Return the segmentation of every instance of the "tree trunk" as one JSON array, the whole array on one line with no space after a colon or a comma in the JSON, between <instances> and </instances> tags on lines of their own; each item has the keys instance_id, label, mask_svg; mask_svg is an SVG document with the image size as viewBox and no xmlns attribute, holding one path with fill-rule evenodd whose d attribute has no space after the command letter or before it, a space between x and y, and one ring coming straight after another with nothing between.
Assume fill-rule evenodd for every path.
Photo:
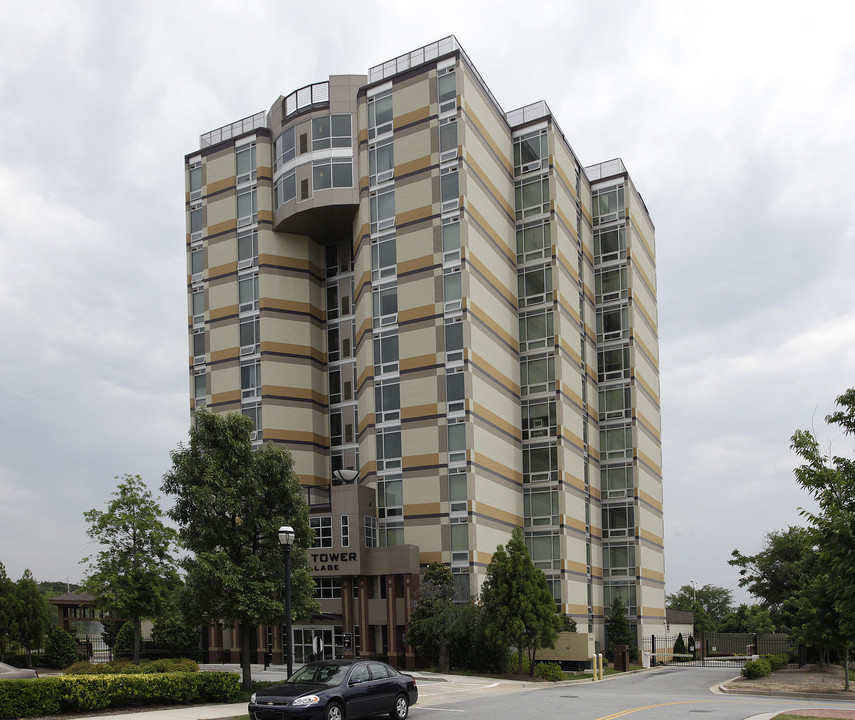
<instances>
[{"instance_id":1,"label":"tree trunk","mask_svg":"<svg viewBox=\"0 0 855 720\"><path fill-rule=\"evenodd\" d=\"M844 661L844 689L848 692L850 689L849 664L849 655L850 647L848 643L845 648Z\"/></svg>"},{"instance_id":2,"label":"tree trunk","mask_svg":"<svg viewBox=\"0 0 855 720\"><path fill-rule=\"evenodd\" d=\"M240 623L240 638L241 656L240 660L242 675L242 689L246 691L251 690L252 682L250 659L250 634L254 629L245 623Z\"/></svg>"},{"instance_id":3,"label":"tree trunk","mask_svg":"<svg viewBox=\"0 0 855 720\"><path fill-rule=\"evenodd\" d=\"M141 618L134 618L134 631L133 654L133 664L139 664L140 660L140 647L141 625Z\"/></svg>"},{"instance_id":4,"label":"tree trunk","mask_svg":"<svg viewBox=\"0 0 855 720\"><path fill-rule=\"evenodd\" d=\"M443 636L439 641L438 659L439 669L440 673L447 673L450 671L449 658L449 652L447 639Z\"/></svg>"}]
</instances>

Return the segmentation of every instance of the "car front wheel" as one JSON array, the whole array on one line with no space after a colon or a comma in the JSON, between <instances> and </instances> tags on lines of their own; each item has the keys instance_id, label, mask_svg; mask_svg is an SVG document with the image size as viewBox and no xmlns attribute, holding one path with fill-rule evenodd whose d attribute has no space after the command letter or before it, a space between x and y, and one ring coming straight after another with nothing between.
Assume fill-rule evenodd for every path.
<instances>
[{"instance_id":1,"label":"car front wheel","mask_svg":"<svg viewBox=\"0 0 855 720\"><path fill-rule=\"evenodd\" d=\"M326 708L325 715L324 714L325 720L343 720L344 716L342 706L335 702L331 702Z\"/></svg>"},{"instance_id":2,"label":"car front wheel","mask_svg":"<svg viewBox=\"0 0 855 720\"><path fill-rule=\"evenodd\" d=\"M391 720L404 720L408 717L409 703L405 694L399 694L396 699L394 709L390 713Z\"/></svg>"}]
</instances>

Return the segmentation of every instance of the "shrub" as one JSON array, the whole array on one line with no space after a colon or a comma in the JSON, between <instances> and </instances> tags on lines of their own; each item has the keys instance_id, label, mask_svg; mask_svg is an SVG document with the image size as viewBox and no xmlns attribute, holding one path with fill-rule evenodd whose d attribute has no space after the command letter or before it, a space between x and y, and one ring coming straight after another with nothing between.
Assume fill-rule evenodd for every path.
<instances>
[{"instance_id":1,"label":"shrub","mask_svg":"<svg viewBox=\"0 0 855 720\"><path fill-rule=\"evenodd\" d=\"M549 681L561 681L567 679L559 664L554 662L545 663L543 662L535 664L534 675Z\"/></svg>"},{"instance_id":2,"label":"shrub","mask_svg":"<svg viewBox=\"0 0 855 720\"><path fill-rule=\"evenodd\" d=\"M764 659L768 661L773 671L785 669L789 662L789 653L779 653L772 655L764 656Z\"/></svg>"},{"instance_id":3,"label":"shrub","mask_svg":"<svg viewBox=\"0 0 855 720\"><path fill-rule=\"evenodd\" d=\"M106 663L93 664L85 661L78 662L63 671L65 675L93 675L116 674L151 674L177 672L198 672L199 668L195 661L186 658L166 659L151 660L145 660L136 665L127 660L117 660Z\"/></svg>"},{"instance_id":4,"label":"shrub","mask_svg":"<svg viewBox=\"0 0 855 720\"><path fill-rule=\"evenodd\" d=\"M772 667L769 661L761 658L755 661L747 661L744 666L741 672L742 676L748 679L754 679L769 676L772 671Z\"/></svg>"},{"instance_id":5,"label":"shrub","mask_svg":"<svg viewBox=\"0 0 855 720\"><path fill-rule=\"evenodd\" d=\"M506 663L506 672L509 673L516 674L519 667L519 652L509 652ZM523 653L522 658L522 675L530 675L530 662L527 653Z\"/></svg>"},{"instance_id":6,"label":"shrub","mask_svg":"<svg viewBox=\"0 0 855 720\"><path fill-rule=\"evenodd\" d=\"M116 657L133 657L134 635L134 626L133 622L129 620L123 624L116 635L113 649Z\"/></svg>"},{"instance_id":7,"label":"shrub","mask_svg":"<svg viewBox=\"0 0 855 720\"><path fill-rule=\"evenodd\" d=\"M12 718L34 717L50 715L55 716L61 714L61 689L58 678L48 678L30 680L0 680L0 717L4 720Z\"/></svg>"},{"instance_id":8,"label":"shrub","mask_svg":"<svg viewBox=\"0 0 855 720\"><path fill-rule=\"evenodd\" d=\"M69 632L57 626L52 626L48 631L45 650L46 650L46 660L50 667L61 669L67 667L73 663L78 659L77 646L75 639Z\"/></svg>"}]
</instances>

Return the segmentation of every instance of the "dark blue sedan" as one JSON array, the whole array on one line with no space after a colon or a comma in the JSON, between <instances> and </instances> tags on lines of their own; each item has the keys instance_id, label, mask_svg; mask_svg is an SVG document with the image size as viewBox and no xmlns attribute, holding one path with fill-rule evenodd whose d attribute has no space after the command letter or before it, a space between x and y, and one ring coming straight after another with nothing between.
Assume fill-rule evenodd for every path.
<instances>
[{"instance_id":1,"label":"dark blue sedan","mask_svg":"<svg viewBox=\"0 0 855 720\"><path fill-rule=\"evenodd\" d=\"M387 664L377 661L330 660L310 663L298 670L284 683L260 690L252 696L248 707L250 720L289 720L293 719L320 720L348 720L388 713L393 720L406 720L410 705L417 703L418 694L415 677L399 672Z\"/></svg>"}]
</instances>

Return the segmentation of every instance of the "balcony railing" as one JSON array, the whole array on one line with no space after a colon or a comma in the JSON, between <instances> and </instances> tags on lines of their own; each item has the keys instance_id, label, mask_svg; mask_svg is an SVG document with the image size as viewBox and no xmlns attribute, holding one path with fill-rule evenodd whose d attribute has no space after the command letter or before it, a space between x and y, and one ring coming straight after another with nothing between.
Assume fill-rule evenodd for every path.
<instances>
[{"instance_id":1,"label":"balcony railing","mask_svg":"<svg viewBox=\"0 0 855 720\"><path fill-rule=\"evenodd\" d=\"M205 148L233 138L258 128L266 126L266 113L263 111L260 112L211 131L200 136L200 144L201 148Z\"/></svg>"}]
</instances>

